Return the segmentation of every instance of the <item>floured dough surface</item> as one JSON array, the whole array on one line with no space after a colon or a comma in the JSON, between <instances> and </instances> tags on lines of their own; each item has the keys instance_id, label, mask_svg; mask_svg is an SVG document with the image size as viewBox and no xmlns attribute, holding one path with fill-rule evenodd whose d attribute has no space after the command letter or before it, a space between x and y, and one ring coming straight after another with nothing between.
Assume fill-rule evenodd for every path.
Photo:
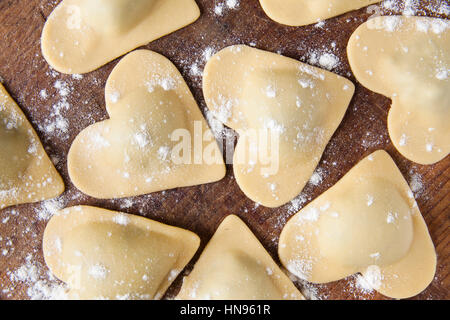
<instances>
[{"instance_id":1,"label":"floured dough surface","mask_svg":"<svg viewBox=\"0 0 450 320\"><path fill-rule=\"evenodd\" d=\"M64 0L59 4L48 18L43 30L41 42L43 55L49 64L57 71L71 74L84 73L92 71L120 56L134 49L183 27L195 21L200 15L199 9L194 0Z\"/></svg>"},{"instance_id":2,"label":"floured dough surface","mask_svg":"<svg viewBox=\"0 0 450 320\"><path fill-rule=\"evenodd\" d=\"M292 26L300 26L312 24L347 12L361 8L368 5L380 2L380 0L282 0L260 0L261 6L269 17L279 23Z\"/></svg>"},{"instance_id":3,"label":"floured dough surface","mask_svg":"<svg viewBox=\"0 0 450 320\"><path fill-rule=\"evenodd\" d=\"M171 284L197 251L200 243L198 236L189 231L165 225L145 218L93 207L81 206L64 209L51 219L44 232L43 248L45 260L53 274L69 286L68 296L72 299L124 299L128 300L149 299L160 299Z\"/></svg>"},{"instance_id":4,"label":"floured dough surface","mask_svg":"<svg viewBox=\"0 0 450 320\"><path fill-rule=\"evenodd\" d=\"M301 294L285 274L281 270L244 222L236 216L232 215L227 217L221 224L203 252L191 273L184 280L183 285L177 299L194 300L288 300L304 299Z\"/></svg>"},{"instance_id":5,"label":"floured dough surface","mask_svg":"<svg viewBox=\"0 0 450 320\"><path fill-rule=\"evenodd\" d=\"M10 206L19 204L36 202L56 197L64 191L64 184L59 174L48 157L37 135L23 113L1 84L0 85L0 209Z\"/></svg>"},{"instance_id":6,"label":"floured dough surface","mask_svg":"<svg viewBox=\"0 0 450 320\"><path fill-rule=\"evenodd\" d=\"M348 80L337 75L273 53L263 51L242 45L225 48L210 59L205 68L203 83L203 90L208 107L218 119L237 131L240 135L233 159L235 177L241 189L249 198L267 207L278 207L295 198L302 190L312 175L321 157L326 146L343 118L354 92L354 85ZM278 149L272 142L272 135L279 137ZM263 137L267 133L267 149L263 143L258 143ZM259 136L252 143L252 132ZM265 157L260 154L277 156L272 158Z\"/></svg>"},{"instance_id":7,"label":"floured dough surface","mask_svg":"<svg viewBox=\"0 0 450 320\"><path fill-rule=\"evenodd\" d=\"M356 166L335 185L291 218L283 230L279 241L279 256L284 266L291 272L299 277L314 283L326 283L342 279L360 271L372 287L384 295L394 298L406 298L416 295L425 289L434 278L436 266L436 253L426 225L414 199L413 194L394 162L385 151L377 151L362 161Z\"/></svg>"},{"instance_id":8,"label":"floured dough surface","mask_svg":"<svg viewBox=\"0 0 450 320\"><path fill-rule=\"evenodd\" d=\"M387 16L374 18L359 27L351 37L348 47L349 60L353 71L357 79L369 89L392 98L392 105L388 119L388 129L394 145L406 158L421 164L431 164L439 161L446 157L450 151L450 82L448 77L450 65L450 23L446 20L434 18L420 17Z\"/></svg>"},{"instance_id":9,"label":"floured dough surface","mask_svg":"<svg viewBox=\"0 0 450 320\"><path fill-rule=\"evenodd\" d=\"M113 198L135 196L168 189L202 184L217 181L225 176L225 167L220 149L212 136L208 142L196 132L209 132L209 128L182 76L171 62L161 55L147 50L138 50L124 57L111 73L106 85L106 106L110 119L90 126L80 133L72 144L68 157L69 174L75 186L85 193L98 198ZM176 151L181 141L172 139L174 133L180 129L189 134L190 138L186 154L191 159L173 159L172 155L184 154ZM213 160L210 164L195 155L197 147L202 147L205 152L209 150Z\"/></svg>"}]
</instances>

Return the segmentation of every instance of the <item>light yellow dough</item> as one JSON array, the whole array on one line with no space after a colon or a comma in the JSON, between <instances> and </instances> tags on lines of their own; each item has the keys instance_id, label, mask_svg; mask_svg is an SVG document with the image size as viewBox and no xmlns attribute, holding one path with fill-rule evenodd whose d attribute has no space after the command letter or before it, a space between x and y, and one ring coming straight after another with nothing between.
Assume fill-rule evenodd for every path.
<instances>
[{"instance_id":1,"label":"light yellow dough","mask_svg":"<svg viewBox=\"0 0 450 320\"><path fill-rule=\"evenodd\" d=\"M381 0L281 0L260 0L261 6L269 17L279 23L292 26L300 26L312 24L353 10L359 9L370 4L378 3Z\"/></svg>"},{"instance_id":2,"label":"light yellow dough","mask_svg":"<svg viewBox=\"0 0 450 320\"><path fill-rule=\"evenodd\" d=\"M0 209L10 206L19 204L36 202L56 197L64 191L64 184L62 179L50 160L47 155L36 133L28 121L23 113L1 84L0 85Z\"/></svg>"},{"instance_id":3,"label":"light yellow dough","mask_svg":"<svg viewBox=\"0 0 450 320\"><path fill-rule=\"evenodd\" d=\"M136 48L177 30L195 21L200 16L200 11L194 0L63 0L50 15L44 27L41 41L43 54L48 63L57 71L70 74L83 73L92 71L120 56Z\"/></svg>"},{"instance_id":4,"label":"light yellow dough","mask_svg":"<svg viewBox=\"0 0 450 320\"><path fill-rule=\"evenodd\" d=\"M316 68L283 56L240 45L225 48L210 59L205 68L203 83L204 94L208 107L218 119L241 134L234 155L234 172L237 182L244 193L254 201L268 207L278 207L295 198L302 190L314 172L326 146L343 118L354 92L354 85L348 80L330 72ZM278 154L279 164L278 170L272 170L267 158L261 157L261 150L266 149L263 144L248 143L249 139L242 139L242 133L265 130L279 137L279 151L268 142L268 153Z\"/></svg>"},{"instance_id":5,"label":"light yellow dough","mask_svg":"<svg viewBox=\"0 0 450 320\"><path fill-rule=\"evenodd\" d=\"M361 272L369 284L383 295L394 298L406 298L416 295L425 289L433 279L436 268L436 253L426 225L413 197L411 190L393 161L385 151L377 151L362 161L356 166L335 185L291 218L281 233L279 244L279 255L283 265L291 272L297 276L314 283L325 283L339 280L356 273Z\"/></svg>"},{"instance_id":6,"label":"light yellow dough","mask_svg":"<svg viewBox=\"0 0 450 320\"><path fill-rule=\"evenodd\" d=\"M450 67L450 21L435 18L390 16L388 17L378 17L370 20L358 28L352 36L348 45L348 55L351 66L356 77L366 88L392 98L392 105L388 119L388 126L391 139L400 153L410 160L422 164L431 164L439 161L446 157L450 151L450 82L448 78Z\"/></svg>"},{"instance_id":7,"label":"light yellow dough","mask_svg":"<svg viewBox=\"0 0 450 320\"><path fill-rule=\"evenodd\" d=\"M289 279L281 270L251 231L237 216L231 215L223 221L203 252L191 273L184 280L183 285L177 299L194 300L290 300L304 299L301 294Z\"/></svg>"},{"instance_id":8,"label":"light yellow dough","mask_svg":"<svg viewBox=\"0 0 450 320\"><path fill-rule=\"evenodd\" d=\"M191 259L199 247L200 239L192 232L163 224L145 218L88 206L81 206L63 209L49 221L44 233L43 248L45 260L52 273L69 286L68 298L85 300L100 299L116 299L137 300L160 299L170 285Z\"/></svg>"},{"instance_id":9,"label":"light yellow dough","mask_svg":"<svg viewBox=\"0 0 450 320\"><path fill-rule=\"evenodd\" d=\"M210 130L182 76L171 62L161 55L147 50L138 50L124 57L111 73L106 85L106 106L110 119L90 126L80 133L73 143L68 155L68 166L69 174L75 186L85 193L98 198L113 198L135 196L168 189L197 185L217 181L225 176L225 167L223 158L216 141L202 141L199 130L204 133ZM172 140L172 134L181 128L191 135L186 154L191 156L190 161L182 162L173 161L172 155L177 154L178 146L182 141ZM202 146L215 155L215 162L209 164L194 153ZM196 148L195 141L199 141Z\"/></svg>"}]
</instances>

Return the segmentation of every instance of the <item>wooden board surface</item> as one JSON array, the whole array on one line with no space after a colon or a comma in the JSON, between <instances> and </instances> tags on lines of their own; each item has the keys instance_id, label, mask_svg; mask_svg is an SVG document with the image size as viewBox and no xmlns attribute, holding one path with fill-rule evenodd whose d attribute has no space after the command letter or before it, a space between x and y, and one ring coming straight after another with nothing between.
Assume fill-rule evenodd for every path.
<instances>
[{"instance_id":1,"label":"wooden board surface","mask_svg":"<svg viewBox=\"0 0 450 320\"><path fill-rule=\"evenodd\" d=\"M226 178L217 183L156 193L135 198L116 200L97 200L84 195L72 185L67 173L66 156L72 141L81 130L93 123L107 118L104 105L104 84L117 60L79 79L53 72L40 54L40 35L46 18L57 4L59 0L0 0L0 75L4 85L29 118L65 181L67 190L63 196L56 201L18 206L0 211L0 299L25 299L39 297L39 285L48 283L48 272L43 261L41 240L46 223L45 216L58 207L86 204L137 214L196 232L202 238L202 246L193 261L196 261L203 248L225 216L234 213L245 221L276 260L278 237L287 219L295 213L291 203L276 209L260 207L243 195L233 177L232 167L228 165ZM243 43L305 61L315 52L333 52L341 61L334 71L356 82L350 70L346 56L347 41L354 30L371 15L365 8L326 21L323 26L291 27L282 26L270 20L261 9L257 0L241 0L238 9L224 11L222 17L214 13L214 4L225 1L197 0L202 12L201 18L190 26L145 46L166 56L179 68L203 111L205 107L201 89L201 77L194 72L196 64L201 71L205 63L204 56L229 45ZM394 148L387 133L386 120L391 100L374 93L357 84L355 96L342 123L327 148L319 165L322 181L319 185L308 184L302 194L306 204L333 185L360 160L375 150L384 149L391 155L407 180L413 186L416 199L428 226L438 254L437 274L433 282L417 299L450 299L449 286L450 157L432 166L417 165L403 158ZM296 282L299 288L320 299L385 299L376 292L366 293L357 288L354 276L347 279L325 285L314 285ZM444 17L427 8L441 1L426 1L417 14ZM181 275L169 289L166 297L173 297L180 288ZM22 271L28 271L28 281L23 281L18 270L22 265ZM59 121L68 126L68 130L61 130L54 126ZM186 269L192 269L193 262Z\"/></svg>"}]
</instances>

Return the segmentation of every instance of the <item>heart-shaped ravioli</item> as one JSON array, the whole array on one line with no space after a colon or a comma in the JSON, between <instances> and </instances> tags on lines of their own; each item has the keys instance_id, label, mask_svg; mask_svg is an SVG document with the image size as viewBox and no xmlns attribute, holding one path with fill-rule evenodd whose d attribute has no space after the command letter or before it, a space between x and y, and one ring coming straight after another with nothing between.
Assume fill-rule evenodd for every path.
<instances>
[{"instance_id":1,"label":"heart-shaped ravioli","mask_svg":"<svg viewBox=\"0 0 450 320\"><path fill-rule=\"evenodd\" d=\"M388 118L388 127L391 139L400 153L410 160L422 164L431 164L439 161L446 157L450 151L450 83L448 77L450 62L450 23L446 20L434 18L418 17L389 16L373 18L359 27L352 36L348 45L348 55L352 69L356 77L365 87L376 92L392 98L392 105Z\"/></svg>"},{"instance_id":2,"label":"heart-shaped ravioli","mask_svg":"<svg viewBox=\"0 0 450 320\"><path fill-rule=\"evenodd\" d=\"M207 299L222 300L290 300L304 299L301 294L289 279L281 270L244 222L236 216L232 215L227 217L221 224L203 252L191 273L184 279L182 288L177 298L189 300L203 300Z\"/></svg>"},{"instance_id":3,"label":"heart-shaped ravioli","mask_svg":"<svg viewBox=\"0 0 450 320\"><path fill-rule=\"evenodd\" d=\"M110 119L90 126L79 134L71 146L68 157L69 174L75 186L87 194L99 198L112 198L133 196L180 187L192 186L217 181L225 176L225 167L221 151L182 76L171 62L159 54L146 50L138 50L124 57L111 73L106 85L106 104Z\"/></svg>"},{"instance_id":4,"label":"heart-shaped ravioli","mask_svg":"<svg viewBox=\"0 0 450 320\"><path fill-rule=\"evenodd\" d=\"M36 133L28 121L23 113L1 84L0 85L0 209L10 206L19 204L36 202L56 197L64 191L64 184L59 174L48 157Z\"/></svg>"},{"instance_id":5,"label":"heart-shaped ravioli","mask_svg":"<svg viewBox=\"0 0 450 320\"><path fill-rule=\"evenodd\" d=\"M179 29L195 21L200 16L200 11L194 0L63 0L50 15L44 27L41 41L43 54L48 63L58 71L69 74L90 72L120 56L136 48Z\"/></svg>"},{"instance_id":6,"label":"heart-shaped ravioli","mask_svg":"<svg viewBox=\"0 0 450 320\"><path fill-rule=\"evenodd\" d=\"M270 18L279 23L292 26L300 26L312 24L354 10L359 9L370 4L378 3L381 0L285 0L281 1L277 0L260 0L260 4L265 12Z\"/></svg>"},{"instance_id":7,"label":"heart-shaped ravioli","mask_svg":"<svg viewBox=\"0 0 450 320\"><path fill-rule=\"evenodd\" d=\"M243 192L251 199L268 207L279 207L296 197L302 190L312 175L321 157L326 146L343 118L354 92L354 85L348 80L330 72L310 66L286 57L245 46L240 45L225 48L210 59L205 68L203 87L205 97L208 107L218 119L237 131L240 135L233 159L235 177Z\"/></svg>"},{"instance_id":8,"label":"heart-shaped ravioli","mask_svg":"<svg viewBox=\"0 0 450 320\"><path fill-rule=\"evenodd\" d=\"M288 221L280 236L279 247L279 255L283 265L291 272L297 276L314 283L325 283L339 280L356 273L361 272L372 287L384 295L394 298L405 298L413 296L424 290L433 279L436 267L436 253L426 225L414 199L413 194L394 162L385 151L377 151L359 163L334 186L304 208Z\"/></svg>"},{"instance_id":9,"label":"heart-shaped ravioli","mask_svg":"<svg viewBox=\"0 0 450 320\"><path fill-rule=\"evenodd\" d=\"M81 206L63 209L49 221L44 233L43 248L45 260L52 273L69 286L68 299L124 299L128 300L149 299L160 299L173 281L191 259L199 247L200 241L197 235L189 231L159 223L145 218L93 207Z\"/></svg>"}]
</instances>

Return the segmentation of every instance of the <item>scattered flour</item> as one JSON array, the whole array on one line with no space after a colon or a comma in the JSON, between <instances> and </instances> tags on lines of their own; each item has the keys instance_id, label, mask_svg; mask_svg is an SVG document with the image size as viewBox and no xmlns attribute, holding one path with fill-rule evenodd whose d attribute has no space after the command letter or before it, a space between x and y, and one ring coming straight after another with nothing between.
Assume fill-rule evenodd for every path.
<instances>
[{"instance_id":1,"label":"scattered flour","mask_svg":"<svg viewBox=\"0 0 450 320\"><path fill-rule=\"evenodd\" d=\"M336 68L340 62L337 56L331 53L323 53L319 58L319 65L326 69L331 70Z\"/></svg>"},{"instance_id":2,"label":"scattered flour","mask_svg":"<svg viewBox=\"0 0 450 320\"><path fill-rule=\"evenodd\" d=\"M58 101L52 105L51 109L50 114L44 121L44 125L39 128L47 134L62 140L66 140L69 138L68 134L69 124L68 120L65 118L64 113L71 108L71 106L68 101L68 99L73 90L72 86L69 82L59 79L54 82L53 86L57 91ZM43 100L47 99L49 95L45 89L40 91L40 96ZM59 76L58 72L52 71L51 75L55 78Z\"/></svg>"},{"instance_id":3,"label":"scattered flour","mask_svg":"<svg viewBox=\"0 0 450 320\"><path fill-rule=\"evenodd\" d=\"M74 80L81 80L85 77L83 75L79 74L73 74L72 77Z\"/></svg>"},{"instance_id":4,"label":"scattered flour","mask_svg":"<svg viewBox=\"0 0 450 320\"><path fill-rule=\"evenodd\" d=\"M205 49L202 54L203 60L207 62L207 60L208 62L215 53L217 51L212 47L209 47L205 48Z\"/></svg>"},{"instance_id":5,"label":"scattered flour","mask_svg":"<svg viewBox=\"0 0 450 320\"><path fill-rule=\"evenodd\" d=\"M134 202L133 201L132 199L124 199L120 201L122 202L120 206L123 209L128 209L132 207Z\"/></svg>"},{"instance_id":6,"label":"scattered flour","mask_svg":"<svg viewBox=\"0 0 450 320\"><path fill-rule=\"evenodd\" d=\"M446 70L444 69L442 70L437 70L436 77L439 80L444 81L442 80L446 80L448 79L448 75L450 70Z\"/></svg>"},{"instance_id":7,"label":"scattered flour","mask_svg":"<svg viewBox=\"0 0 450 320\"><path fill-rule=\"evenodd\" d=\"M48 220L53 216L60 210L64 208L65 204L65 202L63 198L59 198L57 199L53 199L45 201L41 203L40 208L36 209L37 216L39 220Z\"/></svg>"},{"instance_id":8,"label":"scattered flour","mask_svg":"<svg viewBox=\"0 0 450 320\"><path fill-rule=\"evenodd\" d=\"M57 89L59 94L61 97L65 97L69 95L71 91L71 89L68 84L68 83L61 80L57 80L54 84L54 88L56 88Z\"/></svg>"},{"instance_id":9,"label":"scattered flour","mask_svg":"<svg viewBox=\"0 0 450 320\"><path fill-rule=\"evenodd\" d=\"M303 193L301 194L293 200L291 202L288 208L288 212L291 213L297 213L303 206L308 200L307 196Z\"/></svg>"},{"instance_id":10,"label":"scattered flour","mask_svg":"<svg viewBox=\"0 0 450 320\"><path fill-rule=\"evenodd\" d=\"M268 85L265 90L265 93L268 98L276 98L277 94L276 90L272 85Z\"/></svg>"},{"instance_id":11,"label":"scattered flour","mask_svg":"<svg viewBox=\"0 0 450 320\"><path fill-rule=\"evenodd\" d=\"M423 186L422 179L420 175L416 173L413 173L410 177L410 186L411 190L415 193L419 193L423 190Z\"/></svg>"},{"instance_id":12,"label":"scattered flour","mask_svg":"<svg viewBox=\"0 0 450 320\"><path fill-rule=\"evenodd\" d=\"M403 1L391 0L385 0L379 5L374 5L369 7L369 13L374 13L373 8L377 8L375 12L377 16L382 16L387 14L396 15L384 20L384 24L371 23L374 28L381 29L391 32L395 31L400 25L400 20L396 16L400 15L409 16L425 15L425 13L421 8L421 1L417 0L407 0ZM418 31L425 32L431 31L438 34L450 27L450 23L443 21L435 21L431 23L423 21L419 21L416 27ZM447 1L433 1L423 6L428 10L436 14L440 14L448 16L450 9L450 7Z\"/></svg>"},{"instance_id":13,"label":"scattered flour","mask_svg":"<svg viewBox=\"0 0 450 320\"><path fill-rule=\"evenodd\" d=\"M374 202L374 197L372 195L368 194L367 197L367 201L366 203L368 207L372 206Z\"/></svg>"},{"instance_id":14,"label":"scattered flour","mask_svg":"<svg viewBox=\"0 0 450 320\"><path fill-rule=\"evenodd\" d=\"M102 280L106 279L107 275L109 274L110 270L104 266L100 264L97 264L90 267L88 273L91 277L97 280Z\"/></svg>"},{"instance_id":15,"label":"scattered flour","mask_svg":"<svg viewBox=\"0 0 450 320\"><path fill-rule=\"evenodd\" d=\"M289 272L296 275L301 279L307 281L310 277L313 266L313 265L312 261L307 260L303 260L297 259L299 260L291 260L286 266Z\"/></svg>"},{"instance_id":16,"label":"scattered flour","mask_svg":"<svg viewBox=\"0 0 450 320\"><path fill-rule=\"evenodd\" d=\"M115 91L110 94L109 98L112 103L117 103L119 100L121 96L120 93L121 92Z\"/></svg>"},{"instance_id":17,"label":"scattered flour","mask_svg":"<svg viewBox=\"0 0 450 320\"><path fill-rule=\"evenodd\" d=\"M376 290L380 288L382 284L383 278L383 276L379 267L375 265L372 265L367 268L365 273L363 274L365 275L358 275L356 281L357 279L356 284L358 288L365 292L371 292L372 290Z\"/></svg>"},{"instance_id":18,"label":"scattered flour","mask_svg":"<svg viewBox=\"0 0 450 320\"><path fill-rule=\"evenodd\" d=\"M388 224L392 224L397 220L398 216L398 213L388 212L387 219L386 217L386 221Z\"/></svg>"},{"instance_id":19,"label":"scattered flour","mask_svg":"<svg viewBox=\"0 0 450 320\"><path fill-rule=\"evenodd\" d=\"M48 94L46 90L44 89L43 88L40 92L40 97L44 100L48 98Z\"/></svg>"},{"instance_id":20,"label":"scattered flour","mask_svg":"<svg viewBox=\"0 0 450 320\"><path fill-rule=\"evenodd\" d=\"M406 146L407 142L407 138L406 134L402 134L402 136L400 138L399 142L399 146Z\"/></svg>"},{"instance_id":21,"label":"scattered flour","mask_svg":"<svg viewBox=\"0 0 450 320\"><path fill-rule=\"evenodd\" d=\"M239 0L225 0L221 1L216 1L215 7L214 8L214 12L217 16L221 16L225 14L227 11L232 10L238 9L238 8L240 4Z\"/></svg>"},{"instance_id":22,"label":"scattered flour","mask_svg":"<svg viewBox=\"0 0 450 320\"><path fill-rule=\"evenodd\" d=\"M127 225L130 223L130 219L127 215L123 214L117 214L113 219L114 222L120 225L126 226Z\"/></svg>"},{"instance_id":23,"label":"scattered flour","mask_svg":"<svg viewBox=\"0 0 450 320\"><path fill-rule=\"evenodd\" d=\"M195 63L190 66L190 74L195 77L199 77L202 76L202 72L197 63Z\"/></svg>"},{"instance_id":24,"label":"scattered flour","mask_svg":"<svg viewBox=\"0 0 450 320\"><path fill-rule=\"evenodd\" d=\"M56 280L50 273L44 274L44 267L39 262L35 261L30 253L25 259L25 263L13 272L8 273L12 283L22 283L28 286L27 293L31 300L67 300L67 288Z\"/></svg>"},{"instance_id":25,"label":"scattered flour","mask_svg":"<svg viewBox=\"0 0 450 320\"><path fill-rule=\"evenodd\" d=\"M170 78L163 78L158 76L154 76L154 77L145 83L149 92L153 92L157 86L161 87L162 89L166 91L175 90L178 86L178 84L174 79Z\"/></svg>"},{"instance_id":26,"label":"scattered flour","mask_svg":"<svg viewBox=\"0 0 450 320\"><path fill-rule=\"evenodd\" d=\"M321 169L317 169L313 174L310 179L310 183L315 186L317 186L321 184L324 178L323 175L323 170Z\"/></svg>"},{"instance_id":27,"label":"scattered flour","mask_svg":"<svg viewBox=\"0 0 450 320\"><path fill-rule=\"evenodd\" d=\"M332 43L331 48L332 49L324 48L317 50L310 50L307 54L302 60L306 60L308 64L314 65L324 69L331 70L338 68L340 64L340 60L336 54L331 51L335 51L335 46L334 47Z\"/></svg>"}]
</instances>

